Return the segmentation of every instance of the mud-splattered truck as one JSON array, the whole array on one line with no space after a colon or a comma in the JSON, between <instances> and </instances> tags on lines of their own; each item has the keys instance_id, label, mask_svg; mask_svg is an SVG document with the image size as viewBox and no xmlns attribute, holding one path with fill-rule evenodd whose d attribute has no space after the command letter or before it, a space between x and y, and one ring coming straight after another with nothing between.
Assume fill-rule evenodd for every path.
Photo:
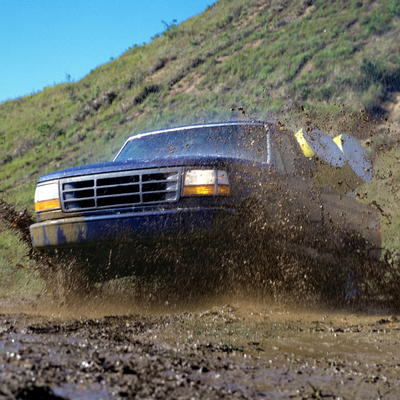
<instances>
[{"instance_id":1,"label":"mud-splattered truck","mask_svg":"<svg viewBox=\"0 0 400 400\"><path fill-rule=\"evenodd\" d=\"M303 130L297 135L280 130L272 123L227 122L185 126L142 133L129 137L112 162L67 169L45 175L38 180L35 197L37 221L30 229L33 246L40 251L54 252L57 257L73 254L83 260L79 267L80 273L97 281L149 271L155 266L176 264L179 260L186 259L185 274L210 257L223 269L229 264L228 259L238 260L246 251L260 254L279 249L296 253L325 255L341 253L380 257L381 237L377 212L346 194L351 188L347 183L340 183L336 176L347 164L346 156L336 144L332 147L319 137L312 137ZM246 238L250 246L243 244Z\"/></svg>"}]
</instances>

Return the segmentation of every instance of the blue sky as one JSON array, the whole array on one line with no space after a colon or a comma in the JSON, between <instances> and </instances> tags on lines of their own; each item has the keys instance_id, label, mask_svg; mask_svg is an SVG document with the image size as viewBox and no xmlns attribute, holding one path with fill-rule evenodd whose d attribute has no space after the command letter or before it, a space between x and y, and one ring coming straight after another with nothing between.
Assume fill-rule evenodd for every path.
<instances>
[{"instance_id":1,"label":"blue sky","mask_svg":"<svg viewBox=\"0 0 400 400\"><path fill-rule=\"evenodd\" d=\"M0 0L0 102L37 92L48 86L67 81L67 74L72 80L78 81L98 66L109 61L111 57L116 58L135 44L148 43L156 33L160 33L165 29L162 20L170 24L175 19L180 23L187 19L204 11L208 5L214 4L215 0L154 0L150 1L124 0Z\"/></svg>"}]
</instances>

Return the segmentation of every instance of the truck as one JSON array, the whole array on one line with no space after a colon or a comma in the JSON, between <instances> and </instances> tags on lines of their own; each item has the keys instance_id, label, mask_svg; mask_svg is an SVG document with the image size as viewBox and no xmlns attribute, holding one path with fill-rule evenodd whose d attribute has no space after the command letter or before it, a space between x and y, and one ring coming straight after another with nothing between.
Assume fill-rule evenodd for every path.
<instances>
[{"instance_id":1,"label":"truck","mask_svg":"<svg viewBox=\"0 0 400 400\"><path fill-rule=\"evenodd\" d=\"M346 194L324 177L328 173L326 163L316 157L307 157L295 135L270 122L218 122L175 127L136 134L128 138L111 162L84 166L50 173L39 178L35 194L36 223L29 227L34 248L61 260L73 258L78 261L60 269L73 269L71 274L61 271L68 287L80 286L77 281L96 282L138 274L151 274L161 270L166 275L177 269L177 264L185 265L179 274L195 276L198 281L214 273L221 280L248 269L276 277L280 267L272 261L285 252L328 261L339 254L379 259L381 244L379 216L377 211ZM334 177L339 167L335 166L331 168Z\"/></svg>"}]
</instances>

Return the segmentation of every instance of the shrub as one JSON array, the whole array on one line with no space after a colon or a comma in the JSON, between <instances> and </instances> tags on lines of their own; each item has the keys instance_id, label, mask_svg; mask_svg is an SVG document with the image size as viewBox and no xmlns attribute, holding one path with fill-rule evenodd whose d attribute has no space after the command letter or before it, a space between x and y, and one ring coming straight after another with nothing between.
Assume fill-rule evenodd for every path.
<instances>
[{"instance_id":1,"label":"shrub","mask_svg":"<svg viewBox=\"0 0 400 400\"><path fill-rule=\"evenodd\" d=\"M400 69L397 64L391 65L388 63L385 64L383 60L377 60L373 62L365 58L364 58L361 66L360 67L361 78L360 79L360 85L362 89L367 89L373 84L382 86L385 91L390 92L396 91L400 90Z\"/></svg>"},{"instance_id":2,"label":"shrub","mask_svg":"<svg viewBox=\"0 0 400 400\"><path fill-rule=\"evenodd\" d=\"M3 156L1 161L3 165L4 164L7 164L12 162L13 158L10 154L6 154L8 155Z\"/></svg>"},{"instance_id":3,"label":"shrub","mask_svg":"<svg viewBox=\"0 0 400 400\"><path fill-rule=\"evenodd\" d=\"M293 86L292 86L295 93L295 97L297 98L306 99L310 95L311 91L309 87L307 82L304 80L299 80L294 83Z\"/></svg>"},{"instance_id":4,"label":"shrub","mask_svg":"<svg viewBox=\"0 0 400 400\"><path fill-rule=\"evenodd\" d=\"M43 123L38 126L37 125L37 129L41 134L42 132L42 137L49 136L52 138L54 138L65 134L65 132L63 129L59 128L52 124L47 123Z\"/></svg>"},{"instance_id":5,"label":"shrub","mask_svg":"<svg viewBox=\"0 0 400 400\"><path fill-rule=\"evenodd\" d=\"M335 86L333 85L327 84L329 85L324 85L319 87L316 91L316 92L318 99L328 101L332 96L335 90Z\"/></svg>"}]
</instances>

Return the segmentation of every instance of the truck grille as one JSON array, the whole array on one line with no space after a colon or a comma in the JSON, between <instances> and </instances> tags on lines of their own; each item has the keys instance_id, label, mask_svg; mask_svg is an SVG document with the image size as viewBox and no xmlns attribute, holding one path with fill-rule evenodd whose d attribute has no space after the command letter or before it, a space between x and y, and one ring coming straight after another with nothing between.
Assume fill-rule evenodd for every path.
<instances>
[{"instance_id":1,"label":"truck grille","mask_svg":"<svg viewBox=\"0 0 400 400\"><path fill-rule=\"evenodd\" d=\"M61 200L63 212L71 212L111 208L129 206L135 206L176 202L178 201L180 196L181 168L161 168L163 169L139 170L99 174L63 179L60 182Z\"/></svg>"}]
</instances>

